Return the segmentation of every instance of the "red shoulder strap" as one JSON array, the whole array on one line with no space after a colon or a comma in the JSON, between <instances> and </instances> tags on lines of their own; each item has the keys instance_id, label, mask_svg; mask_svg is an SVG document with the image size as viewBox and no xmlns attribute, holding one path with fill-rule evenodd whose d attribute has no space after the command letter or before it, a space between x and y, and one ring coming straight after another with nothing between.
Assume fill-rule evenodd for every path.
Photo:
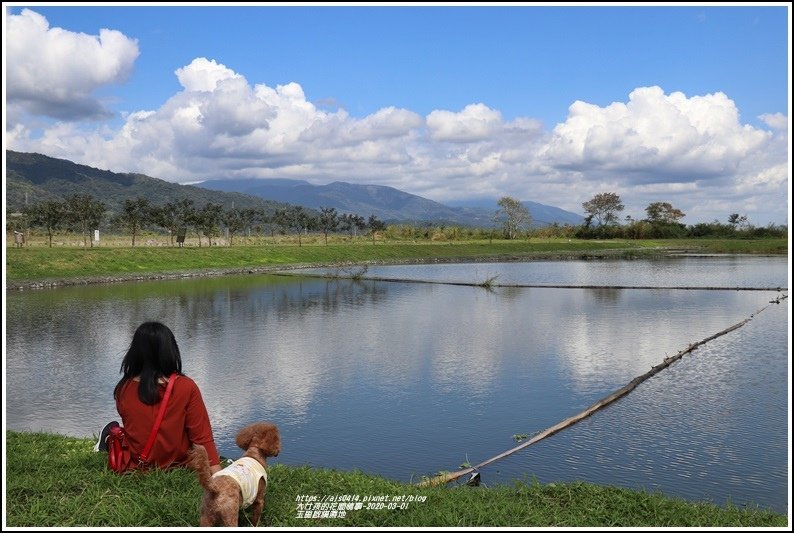
<instances>
[{"instance_id":1,"label":"red shoulder strap","mask_svg":"<svg viewBox=\"0 0 794 533\"><path fill-rule=\"evenodd\" d=\"M143 451L140 455L140 462L145 463L148 461L148 456L154 444L155 439L163 418L167 404L169 400L173 387L178 375L177 373L174 373L169 376L169 380L164 394L158 414L145 447Z\"/></svg>"}]
</instances>

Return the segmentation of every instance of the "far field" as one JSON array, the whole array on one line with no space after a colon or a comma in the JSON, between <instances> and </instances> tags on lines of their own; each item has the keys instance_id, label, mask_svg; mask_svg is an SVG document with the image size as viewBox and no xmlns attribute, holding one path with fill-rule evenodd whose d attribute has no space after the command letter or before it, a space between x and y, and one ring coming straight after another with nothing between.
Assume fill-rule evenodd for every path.
<instances>
[{"instance_id":1,"label":"far field","mask_svg":"<svg viewBox=\"0 0 794 533\"><path fill-rule=\"evenodd\" d=\"M302 239L300 246L295 238L277 238L237 239L233 245L207 246L206 239L200 248L197 242L188 242L184 248L171 246L166 237L139 237L135 247L131 246L129 237L107 237L92 247L84 248L81 241L72 236L71 241L55 240L52 248L48 247L45 237L39 237L20 248L15 247L13 237L7 239L6 256L6 288L17 288L29 283L65 284L147 278L188 273L192 275L266 271L285 266L464 261L513 261L555 258L562 259L608 257L633 258L674 252L762 254L788 254L788 240L784 238L752 239L595 240L554 239L455 241L410 241L372 240L364 236L357 239L330 239L327 246L321 237L313 236Z\"/></svg>"}]
</instances>

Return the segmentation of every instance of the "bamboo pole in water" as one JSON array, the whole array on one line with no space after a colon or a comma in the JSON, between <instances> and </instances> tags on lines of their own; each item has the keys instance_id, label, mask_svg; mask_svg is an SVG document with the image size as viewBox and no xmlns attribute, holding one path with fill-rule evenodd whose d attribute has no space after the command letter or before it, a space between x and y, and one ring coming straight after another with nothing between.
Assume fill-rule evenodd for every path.
<instances>
[{"instance_id":1,"label":"bamboo pole in water","mask_svg":"<svg viewBox=\"0 0 794 533\"><path fill-rule=\"evenodd\" d=\"M642 285L585 285L563 284L532 284L510 283L495 283L492 278L483 282L465 282L430 280L398 278L390 278L363 276L357 279L369 281L405 283L430 284L477 287L486 288L546 288L569 289L624 289L647 290L695 290L718 291L785 291L789 289L783 287L710 286L664 286Z\"/></svg>"},{"instance_id":2,"label":"bamboo pole in water","mask_svg":"<svg viewBox=\"0 0 794 533\"><path fill-rule=\"evenodd\" d=\"M354 279L360 281L370 281L396 283L431 284L443 285L477 287L489 289L502 288L547 288L570 289L617 289L654 290L658 289L667 290L695 290L718 291L787 291L787 287L712 286L663 286L641 285L585 285L563 284L532 284L510 283L496 283L493 278L480 282L466 282L402 278L388 278L373 276L364 276L363 273L355 275L346 275L310 274L283 270L271 274L279 276L292 276L313 277L329 279Z\"/></svg>"},{"instance_id":3,"label":"bamboo pole in water","mask_svg":"<svg viewBox=\"0 0 794 533\"><path fill-rule=\"evenodd\" d=\"M444 484L458 479L463 476L473 473L482 468L546 438L580 421L632 391L636 386L669 366L674 362L708 342L742 327L754 317L774 303L779 303L788 297L780 294L777 298L742 321L711 336L690 345L673 356L667 357L659 364L651 368L651 370L635 378L625 386L598 401L587 409L552 426L542 431L527 441L498 455L469 468L449 473L442 474L424 481L418 485L425 487Z\"/></svg>"}]
</instances>

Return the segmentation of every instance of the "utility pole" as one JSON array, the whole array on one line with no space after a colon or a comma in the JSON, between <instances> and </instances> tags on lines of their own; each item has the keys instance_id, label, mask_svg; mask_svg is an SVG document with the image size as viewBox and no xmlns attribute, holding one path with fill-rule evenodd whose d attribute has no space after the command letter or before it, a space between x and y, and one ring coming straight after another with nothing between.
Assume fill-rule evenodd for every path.
<instances>
[{"instance_id":1,"label":"utility pole","mask_svg":"<svg viewBox=\"0 0 794 533\"><path fill-rule=\"evenodd\" d=\"M30 236L30 230L28 222L26 218L27 217L23 217L24 223L24 237L25 242L29 242ZM28 205L28 193L29 192L25 191L25 207L29 206Z\"/></svg>"}]
</instances>

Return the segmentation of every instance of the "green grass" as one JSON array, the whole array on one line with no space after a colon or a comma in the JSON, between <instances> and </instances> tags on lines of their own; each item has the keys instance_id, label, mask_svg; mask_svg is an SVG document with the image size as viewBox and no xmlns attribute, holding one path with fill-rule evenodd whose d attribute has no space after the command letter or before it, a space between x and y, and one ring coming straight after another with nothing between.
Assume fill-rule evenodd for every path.
<instances>
[{"instance_id":1,"label":"green grass","mask_svg":"<svg viewBox=\"0 0 794 533\"><path fill-rule=\"evenodd\" d=\"M512 486L474 488L463 485L422 488L356 472L344 472L274 464L270 468L266 503L260 526L391 527L481 527L485 526L526 527L787 527L788 517L760 509L687 502L653 493L579 483L556 484L518 483ZM201 491L193 471L182 469L119 476L105 470L106 454L92 453L93 440L38 433L7 431L6 436L6 525L13 527L188 527L197 525ZM418 498L403 509L346 510L344 518L298 518L298 500L300 496L327 498L334 496L367 497L377 496Z\"/></svg>"},{"instance_id":2,"label":"green grass","mask_svg":"<svg viewBox=\"0 0 794 533\"><path fill-rule=\"evenodd\" d=\"M50 248L39 244L22 248L7 247L6 266L7 281L19 283L54 280L98 280L115 277L129 278L186 272L262 270L287 265L327 264L380 262L445 261L469 259L492 260L515 260L552 257L567 258L607 256L628 257L662 253L667 249L720 253L746 253L787 254L787 239L727 240L612 240L606 241L554 239L540 239L507 241L417 242L373 242L365 240L325 245L317 243L299 245L293 244L269 244L265 240L258 245L214 246L176 248L165 246L122 246L117 244L125 241L117 239L113 244L84 249L76 246Z\"/></svg>"}]
</instances>

